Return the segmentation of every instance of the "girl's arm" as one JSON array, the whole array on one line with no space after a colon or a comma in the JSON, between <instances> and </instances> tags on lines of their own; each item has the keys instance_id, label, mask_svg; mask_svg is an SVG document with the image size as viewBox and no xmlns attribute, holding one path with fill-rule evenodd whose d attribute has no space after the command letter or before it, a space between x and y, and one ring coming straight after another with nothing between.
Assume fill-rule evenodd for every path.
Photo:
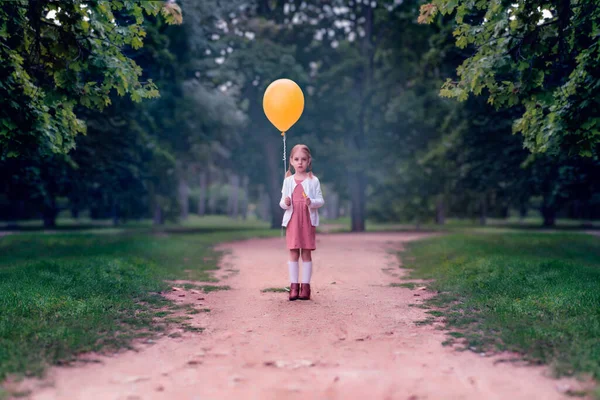
<instances>
[{"instance_id":1,"label":"girl's arm","mask_svg":"<svg viewBox=\"0 0 600 400\"><path fill-rule=\"evenodd\" d=\"M309 207L314 209L322 207L324 204L324 200L321 189L320 182L317 178L313 178L318 180L317 181L316 196L313 200L313 198L310 199L310 203Z\"/></svg>"},{"instance_id":2,"label":"girl's arm","mask_svg":"<svg viewBox=\"0 0 600 400\"><path fill-rule=\"evenodd\" d=\"M291 207L285 204L285 183L285 179L282 186L282 196L279 204L282 209L286 210Z\"/></svg>"}]
</instances>

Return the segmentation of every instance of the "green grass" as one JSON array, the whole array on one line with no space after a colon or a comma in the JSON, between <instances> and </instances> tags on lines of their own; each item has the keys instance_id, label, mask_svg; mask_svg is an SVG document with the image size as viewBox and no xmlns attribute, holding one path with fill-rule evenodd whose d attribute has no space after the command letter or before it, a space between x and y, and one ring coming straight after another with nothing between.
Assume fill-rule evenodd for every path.
<instances>
[{"instance_id":1,"label":"green grass","mask_svg":"<svg viewBox=\"0 0 600 400\"><path fill-rule=\"evenodd\" d=\"M531 234L499 234L477 235L456 234L410 243L400 257L408 261L404 267L411 269L410 277L435 280L427 285L440 293L426 304L440 310L445 321L452 337L464 339L467 347L479 352L493 349L517 351L529 361L551 365L557 375L588 373L600 379L600 238L579 234Z\"/></svg>"},{"instance_id":2,"label":"green grass","mask_svg":"<svg viewBox=\"0 0 600 400\"><path fill-rule=\"evenodd\" d=\"M270 288L266 288L261 290L262 293L273 292L277 293L284 292L289 292L289 287L282 287L284 288L278 287L274 287Z\"/></svg>"},{"instance_id":3,"label":"green grass","mask_svg":"<svg viewBox=\"0 0 600 400\"><path fill-rule=\"evenodd\" d=\"M500 219L488 218L485 226L480 225L478 219L459 218L448 218L443 226L430 222L419 224L418 230L429 232L474 233L494 233L503 232L507 233L527 231L542 231L546 232L557 231L600 230L600 225L595 221L564 219L557 219L555 228L543 228L543 219L538 216L522 219L515 217ZM367 232L400 231L415 231L417 227L415 223L404 221L395 221L381 222L366 220L365 227ZM342 217L337 219L323 219L318 231L339 232L350 232L351 222L350 217Z\"/></svg>"},{"instance_id":4,"label":"green grass","mask_svg":"<svg viewBox=\"0 0 600 400\"><path fill-rule=\"evenodd\" d=\"M221 254L213 250L214 245L221 242L256 237L278 236L280 231L258 228L253 225L244 229L240 223L218 230L217 226L174 229L168 235L131 231L121 234L101 235L81 232L64 234L37 234L27 233L0 237L0 383L8 374L23 375L40 375L48 365L68 362L81 352L92 351L110 351L129 346L134 338L165 333L170 324L182 324L186 330L199 331L203 329L185 325L186 318L173 318L168 316L179 309L158 294L170 288L165 280L180 279L208 281L217 266ZM201 285L204 292L229 289L221 285Z\"/></svg>"},{"instance_id":5,"label":"green grass","mask_svg":"<svg viewBox=\"0 0 600 400\"><path fill-rule=\"evenodd\" d=\"M394 287L401 287L405 288L414 289L416 286L416 284L411 282L405 282L401 283L390 283L389 286Z\"/></svg>"},{"instance_id":6,"label":"green grass","mask_svg":"<svg viewBox=\"0 0 600 400\"><path fill-rule=\"evenodd\" d=\"M205 293L208 293L214 291L228 290L231 288L228 286L223 286L207 285L203 285L199 287L201 287Z\"/></svg>"},{"instance_id":7,"label":"green grass","mask_svg":"<svg viewBox=\"0 0 600 400\"><path fill-rule=\"evenodd\" d=\"M204 216L200 217L192 214L184 221L177 223L169 222L162 226L154 227L151 219L134 220L114 226L112 219L98 220L83 217L78 219L67 217L57 219L56 227L51 230L60 231L91 233L106 233L110 234L128 232L166 231L175 232L220 232L228 230L269 229L269 223L251 217L246 220L229 218L225 216L215 215ZM39 231L44 229L42 220L25 220L8 223L0 221L0 230L33 231Z\"/></svg>"}]
</instances>

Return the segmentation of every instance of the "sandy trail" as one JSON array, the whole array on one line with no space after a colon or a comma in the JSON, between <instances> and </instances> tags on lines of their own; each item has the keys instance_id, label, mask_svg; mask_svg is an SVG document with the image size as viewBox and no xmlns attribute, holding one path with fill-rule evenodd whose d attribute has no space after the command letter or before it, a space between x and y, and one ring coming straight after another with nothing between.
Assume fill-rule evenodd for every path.
<instances>
[{"instance_id":1,"label":"sandy trail","mask_svg":"<svg viewBox=\"0 0 600 400\"><path fill-rule=\"evenodd\" d=\"M495 363L494 359L469 352L458 352L441 344L446 338L443 332L430 325L419 326L414 323L429 316L423 310L409 305L420 303L432 294L425 291L388 286L392 282L399 282L398 260L393 252L405 242L418 239L424 235L401 233L379 234L335 234L317 236L317 250L313 254L313 298L309 301L288 302L286 293L261 293L262 289L288 285L285 245L283 239L252 240L223 245L231 253L225 257L221 284L232 286L232 290L199 294L175 291L167 295L179 302L188 302L212 312L193 315L193 324L207 329L201 333L183 332L181 337L160 339L155 343L141 345L138 352L129 351L110 357L95 357L99 362L71 367L54 367L42 385L38 384L31 398L38 400L63 399L129 399L440 399L567 399L564 388L577 386L572 380L554 380L546 377L546 368L521 366L509 363Z\"/></svg>"}]
</instances>

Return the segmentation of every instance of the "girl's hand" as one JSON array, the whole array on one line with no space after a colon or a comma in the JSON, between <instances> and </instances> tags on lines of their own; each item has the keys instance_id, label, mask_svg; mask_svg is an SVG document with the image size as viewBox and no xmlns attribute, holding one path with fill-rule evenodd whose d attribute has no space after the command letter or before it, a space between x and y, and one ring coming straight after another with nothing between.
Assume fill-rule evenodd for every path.
<instances>
[{"instance_id":1,"label":"girl's hand","mask_svg":"<svg viewBox=\"0 0 600 400\"><path fill-rule=\"evenodd\" d=\"M306 204L308 207L311 203L311 199L308 197L306 197L305 202L306 200Z\"/></svg>"},{"instance_id":2,"label":"girl's hand","mask_svg":"<svg viewBox=\"0 0 600 400\"><path fill-rule=\"evenodd\" d=\"M286 206L290 206L291 204L291 200L289 196L287 197L286 197L284 201L286 205Z\"/></svg>"}]
</instances>

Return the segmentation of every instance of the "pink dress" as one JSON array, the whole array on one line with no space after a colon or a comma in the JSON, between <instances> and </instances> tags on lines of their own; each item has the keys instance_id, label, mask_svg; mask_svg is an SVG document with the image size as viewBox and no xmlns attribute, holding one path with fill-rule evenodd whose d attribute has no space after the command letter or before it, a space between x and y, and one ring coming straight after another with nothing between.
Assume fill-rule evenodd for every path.
<instances>
[{"instance_id":1,"label":"pink dress","mask_svg":"<svg viewBox=\"0 0 600 400\"><path fill-rule=\"evenodd\" d=\"M286 233L287 249L297 249L316 250L316 229L311 223L309 209L304 200L302 181L295 180L297 185L293 191L291 200L293 205L293 210L291 218L287 226Z\"/></svg>"}]
</instances>

